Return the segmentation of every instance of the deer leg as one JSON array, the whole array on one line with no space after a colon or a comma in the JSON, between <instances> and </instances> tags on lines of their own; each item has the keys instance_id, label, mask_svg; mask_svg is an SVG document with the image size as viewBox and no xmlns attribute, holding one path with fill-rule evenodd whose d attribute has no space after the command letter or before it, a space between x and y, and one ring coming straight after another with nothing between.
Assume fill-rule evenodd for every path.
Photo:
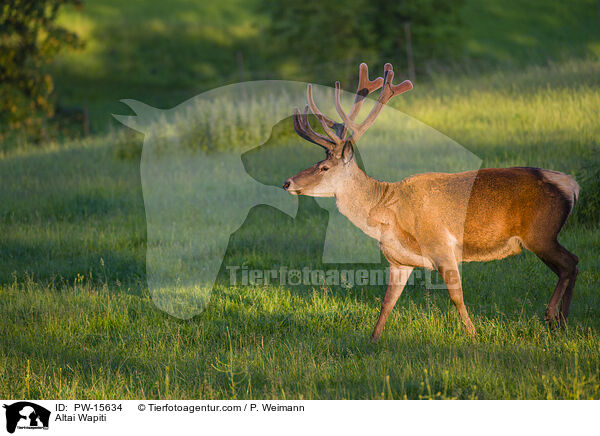
<instances>
[{"instance_id":1,"label":"deer leg","mask_svg":"<svg viewBox=\"0 0 600 436\"><path fill-rule=\"evenodd\" d=\"M564 295L569 284L569 274L561 271L558 275L559 277L553 294L546 308L545 315L545 321L552 327L556 317L558 313L558 305L560 301Z\"/></svg>"},{"instance_id":2,"label":"deer leg","mask_svg":"<svg viewBox=\"0 0 600 436\"><path fill-rule=\"evenodd\" d=\"M414 267L402 266L396 266L390 265L388 285L381 308L380 315L371 337L372 342L377 342L380 338L385 324L391 311L395 305L407 282Z\"/></svg>"},{"instance_id":3,"label":"deer leg","mask_svg":"<svg viewBox=\"0 0 600 436\"><path fill-rule=\"evenodd\" d=\"M567 325L571 302L573 294L574 285L578 274L578 269L575 267L568 285L562 298L560 309L560 314L561 322L565 325Z\"/></svg>"},{"instance_id":4,"label":"deer leg","mask_svg":"<svg viewBox=\"0 0 600 436\"><path fill-rule=\"evenodd\" d=\"M545 320L551 327L558 313L558 306L562 299L561 316L566 324L573 292L574 285L577 274L577 268L578 258L563 247L555 240L551 243L544 247L531 249L558 277L558 281L550 301L547 306L545 314Z\"/></svg>"},{"instance_id":5,"label":"deer leg","mask_svg":"<svg viewBox=\"0 0 600 436\"><path fill-rule=\"evenodd\" d=\"M466 309L463 298L463 292L457 261L453 259L448 261L437 263L437 270L442 276L447 287L450 297L461 317L462 321L470 335L475 335L475 330Z\"/></svg>"}]
</instances>

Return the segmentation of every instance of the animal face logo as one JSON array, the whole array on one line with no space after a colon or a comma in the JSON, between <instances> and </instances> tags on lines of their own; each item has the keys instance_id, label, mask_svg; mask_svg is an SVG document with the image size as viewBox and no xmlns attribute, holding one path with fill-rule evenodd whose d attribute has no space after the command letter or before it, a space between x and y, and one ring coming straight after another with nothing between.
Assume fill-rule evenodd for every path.
<instances>
[{"instance_id":1,"label":"animal face logo","mask_svg":"<svg viewBox=\"0 0 600 436\"><path fill-rule=\"evenodd\" d=\"M14 433L17 428L22 429L48 429L50 416L50 411L34 403L25 401L21 401L8 405L4 405L6 417L6 428L9 433Z\"/></svg>"},{"instance_id":2,"label":"animal face logo","mask_svg":"<svg viewBox=\"0 0 600 436\"><path fill-rule=\"evenodd\" d=\"M332 264L369 264L382 262L378 242L366 235L337 210L335 198L313 198L290 196L282 187L284 180L324 157L322 151L298 137L293 129L293 107L303 107L306 101L306 83L284 81L259 81L231 85L199 95L170 110L160 110L132 100L123 100L137 115L114 115L123 124L144 134L140 168L147 225L146 271L148 286L155 304L161 309L176 317L187 319L199 314L208 303L233 235L257 214L275 210L277 218L269 221L254 238L242 243L250 254L260 248L251 246L259 239L267 241L261 249L274 265L284 265L287 256L273 257L270 246L284 239L292 250L312 238L320 238L316 262ZM435 130L392 108L384 108L374 127L367 132L355 146L354 158L370 176L387 181L396 181L415 173L430 171L461 171L479 168L481 160L461 146ZM320 222L311 224L309 234L295 232L293 227L309 208L323 212L323 233ZM333 89L314 85L315 96L320 96L319 106L325 113L334 111ZM342 104L351 104L355 94L342 92ZM236 260L243 265L252 263L251 254ZM374 102L367 99L365 105L367 112Z\"/></svg>"}]
</instances>

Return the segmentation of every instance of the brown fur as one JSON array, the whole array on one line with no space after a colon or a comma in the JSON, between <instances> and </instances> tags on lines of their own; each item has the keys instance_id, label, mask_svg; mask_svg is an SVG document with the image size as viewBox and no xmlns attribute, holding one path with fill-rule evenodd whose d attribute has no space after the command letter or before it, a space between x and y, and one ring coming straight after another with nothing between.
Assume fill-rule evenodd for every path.
<instances>
[{"instance_id":1,"label":"brown fur","mask_svg":"<svg viewBox=\"0 0 600 436\"><path fill-rule=\"evenodd\" d=\"M415 175L395 183L380 182L366 175L357 165L353 158L354 136L345 139L345 129L336 129L344 134L338 137L329 130L330 141L312 134L305 115L302 119L297 111L295 126L300 135L326 148L327 158L286 181L284 188L294 195L335 196L339 211L368 235L378 240L383 253L390 264L390 278L379 319L372 335L373 340L378 340L390 312L401 293L408 277L414 267L437 269L445 280L450 296L469 332L474 334L474 328L465 308L458 266L462 261L486 261L503 258L521 252L523 246L535 253L559 278L546 312L546 321L553 322L561 302L561 321L567 322L577 271L577 257L558 244L557 237L573 207L580 188L573 178L560 172L535 168L496 168L452 174L446 173L428 173ZM336 106L345 122L352 126L352 130L361 134L374 122L382 103L393 97L391 81L391 65L386 64L383 91L374 109L360 126L352 121L357 113L355 103L350 118L343 113L336 92ZM314 107L313 111L325 127L331 122ZM363 74L366 68L361 67L361 83L366 83ZM408 86L395 88L404 92ZM311 107L315 106L309 91Z\"/></svg>"}]
</instances>

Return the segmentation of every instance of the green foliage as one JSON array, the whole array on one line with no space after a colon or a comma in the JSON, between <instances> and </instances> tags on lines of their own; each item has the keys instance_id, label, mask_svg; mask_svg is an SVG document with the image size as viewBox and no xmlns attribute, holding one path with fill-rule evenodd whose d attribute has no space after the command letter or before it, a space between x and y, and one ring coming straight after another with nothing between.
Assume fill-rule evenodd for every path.
<instances>
[{"instance_id":1,"label":"green foliage","mask_svg":"<svg viewBox=\"0 0 600 436\"><path fill-rule=\"evenodd\" d=\"M393 61L401 65L406 65L407 53L407 40L405 24L410 24L413 56L417 67L423 69L428 60L445 58L457 54L462 46L459 33L459 14L463 1L449 2L441 0L405 0L392 2L385 0L343 0L339 2L323 2L319 0L298 1L294 0L263 0L260 8L270 16L269 32L274 49L283 56L287 56L300 62L305 67L315 68L328 75L341 69L347 74L353 74L359 61Z\"/></svg>"},{"instance_id":2,"label":"green foliage","mask_svg":"<svg viewBox=\"0 0 600 436\"><path fill-rule=\"evenodd\" d=\"M411 36L415 60L422 68L427 60L446 59L459 53L462 43L460 32L461 27L460 14L464 1L460 0L450 2L442 0L406 0L393 2L384 0L377 0L368 3L373 15L373 25L372 30L375 40L375 48L382 58L406 59L406 43L404 27L404 23L410 23Z\"/></svg>"},{"instance_id":3,"label":"green foliage","mask_svg":"<svg viewBox=\"0 0 600 436\"><path fill-rule=\"evenodd\" d=\"M269 32L273 42L275 50L301 60L302 64L314 66L320 64L330 63L335 66L347 60L354 60L358 55L370 58L377 54L374 45L376 41L373 32L373 23L365 18L372 12L365 10L368 2L364 0L344 0L340 2L324 2L316 0L300 1L291 0L277 1L265 0L261 5L262 9L270 15Z\"/></svg>"},{"instance_id":4,"label":"green foliage","mask_svg":"<svg viewBox=\"0 0 600 436\"><path fill-rule=\"evenodd\" d=\"M600 220L600 159L598 159L598 150L595 150L595 154L577 174L577 180L581 187L579 200L575 207L575 216L578 222L588 224L597 225Z\"/></svg>"},{"instance_id":5,"label":"green foliage","mask_svg":"<svg viewBox=\"0 0 600 436\"><path fill-rule=\"evenodd\" d=\"M55 23L60 7L66 4L81 5L80 0L11 0L3 5L0 10L0 139L10 131L19 130L38 138L42 131L44 118L54 114L53 81L51 77L45 70L47 63L63 48L80 46L77 35Z\"/></svg>"}]
</instances>

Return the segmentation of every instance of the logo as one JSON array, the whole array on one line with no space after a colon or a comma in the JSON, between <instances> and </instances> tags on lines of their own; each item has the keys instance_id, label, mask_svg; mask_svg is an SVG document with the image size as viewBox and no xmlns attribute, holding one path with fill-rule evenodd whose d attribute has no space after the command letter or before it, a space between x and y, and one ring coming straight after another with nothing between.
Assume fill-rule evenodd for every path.
<instances>
[{"instance_id":1,"label":"logo","mask_svg":"<svg viewBox=\"0 0 600 436\"><path fill-rule=\"evenodd\" d=\"M234 84L209 91L168 110L157 109L135 100L122 100L136 115L114 115L118 121L144 135L140 161L141 183L147 223L146 276L149 291L157 307L175 317L189 319L201 313L210 301L212 290L219 279L227 280L227 266L245 273L246 260L255 259L259 250L269 250L267 271L289 269L285 279L287 285L305 283L296 270L299 248L308 265L377 265L384 269L379 242L382 237L380 228L387 228L386 208L394 203L393 197L381 197L382 203L366 214L367 234L340 212L335 197L292 196L281 187L286 179L323 158L323 151L297 133L298 121L308 126L308 113L299 119L293 112L293 107L306 107L307 83L268 80ZM392 108L377 113L379 123L365 135L365 146L354 147L353 158L361 169L377 180L396 181L425 172L454 172L480 169L482 160L471 152L434 129ZM315 86L309 88L320 96L323 113L335 113L334 89ZM453 212L457 223L465 218L467 202ZM358 98L352 92L340 96L349 105Z\"/></svg>"},{"instance_id":2,"label":"logo","mask_svg":"<svg viewBox=\"0 0 600 436\"><path fill-rule=\"evenodd\" d=\"M50 411L41 406L31 402L22 401L7 405L2 406L6 409L6 428L9 433L14 433L16 428L23 429L48 429L50 415Z\"/></svg>"}]
</instances>

